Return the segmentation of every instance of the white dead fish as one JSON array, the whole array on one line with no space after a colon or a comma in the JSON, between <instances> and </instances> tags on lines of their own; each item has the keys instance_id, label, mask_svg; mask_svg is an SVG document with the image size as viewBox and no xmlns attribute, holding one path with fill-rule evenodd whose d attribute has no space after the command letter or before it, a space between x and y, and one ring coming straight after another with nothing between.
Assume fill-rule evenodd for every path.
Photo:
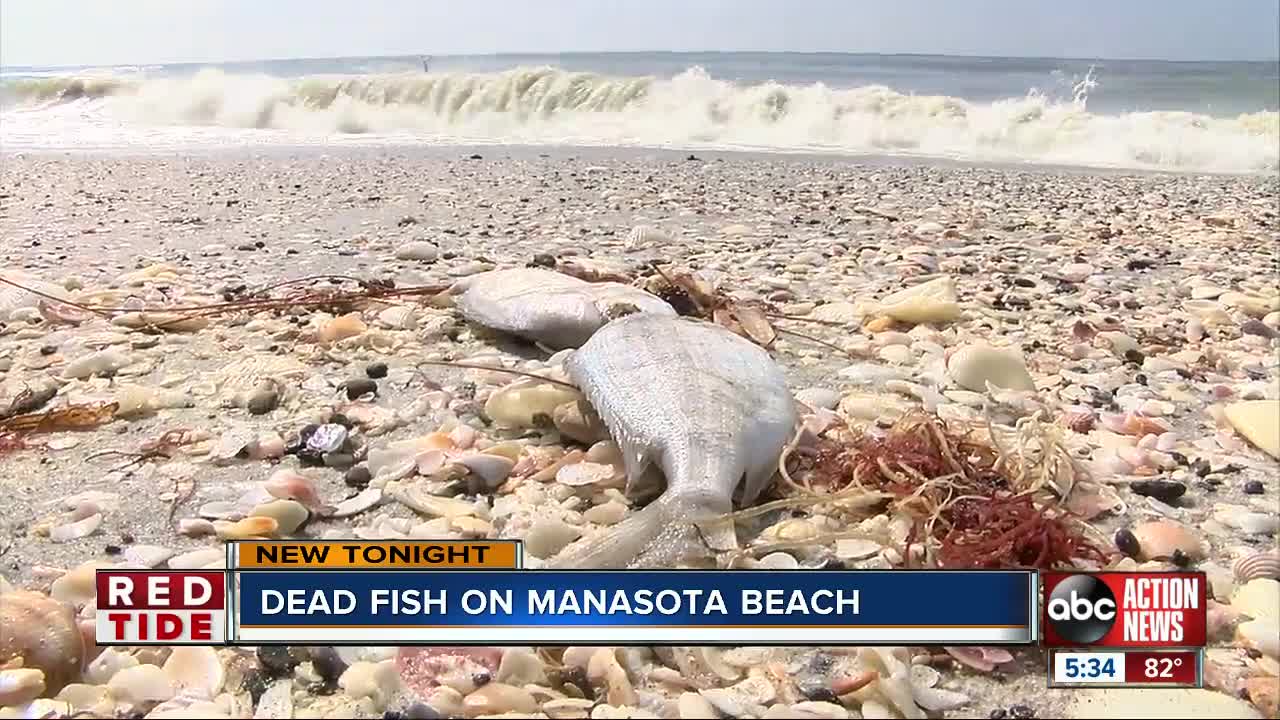
<instances>
[{"instance_id":1,"label":"white dead fish","mask_svg":"<svg viewBox=\"0 0 1280 720\"><path fill-rule=\"evenodd\" d=\"M522 337L555 348L578 347L610 320L623 314L636 311L675 317L676 311L662 299L637 288L614 282L591 283L561 273L534 268L486 271L466 278L454 284L449 293L456 295L455 305L467 320L483 326Z\"/></svg>"},{"instance_id":2,"label":"white dead fish","mask_svg":"<svg viewBox=\"0 0 1280 720\"><path fill-rule=\"evenodd\" d=\"M778 456L795 428L798 415L781 370L761 347L717 325L682 318L634 314L609 323L566 360L566 370L598 412L622 452L630 489L636 487L651 464L662 470L667 480L665 493L641 511L609 529L578 542L551 560L550 567L615 567L667 565L684 555L697 543L698 531L717 551L736 547L731 524L702 522L731 511L734 491L744 480L741 501L750 504L766 486L777 467Z\"/></svg>"}]
</instances>

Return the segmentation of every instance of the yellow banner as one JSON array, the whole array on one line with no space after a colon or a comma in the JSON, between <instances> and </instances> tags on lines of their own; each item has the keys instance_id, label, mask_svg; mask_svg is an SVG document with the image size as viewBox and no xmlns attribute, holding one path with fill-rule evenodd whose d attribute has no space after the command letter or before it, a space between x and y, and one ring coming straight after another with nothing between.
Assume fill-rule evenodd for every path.
<instances>
[{"instance_id":1,"label":"yellow banner","mask_svg":"<svg viewBox=\"0 0 1280 720\"><path fill-rule=\"evenodd\" d=\"M466 541L462 540L382 541L338 540L328 541L243 541L235 543L235 567L264 569L375 568L383 570L404 569L460 569L464 568L511 569L520 567L520 550L518 541Z\"/></svg>"}]
</instances>

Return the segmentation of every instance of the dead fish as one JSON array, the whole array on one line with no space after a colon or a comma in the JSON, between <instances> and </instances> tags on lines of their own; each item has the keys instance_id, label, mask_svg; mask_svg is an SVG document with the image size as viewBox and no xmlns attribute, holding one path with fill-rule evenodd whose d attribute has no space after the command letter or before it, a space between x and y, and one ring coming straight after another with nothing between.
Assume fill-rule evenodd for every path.
<instances>
[{"instance_id":1,"label":"dead fish","mask_svg":"<svg viewBox=\"0 0 1280 720\"><path fill-rule=\"evenodd\" d=\"M776 469L779 455L797 425L797 412L781 369L762 348L718 325L684 318L637 314L610 322L564 361L568 374L587 396L623 453L630 493L648 470L657 467L666 478L666 489L659 498L620 524L575 543L550 561L551 568L608 568L670 565L698 546L698 537L717 551L737 547L731 523L705 522L732 510L734 491L742 484L741 503L750 504L763 491Z\"/></svg>"},{"instance_id":2,"label":"dead fish","mask_svg":"<svg viewBox=\"0 0 1280 720\"><path fill-rule=\"evenodd\" d=\"M528 339L558 349L578 347L611 319L636 311L659 315L676 316L675 310L663 300L640 289L615 282L591 283L561 273L535 268L522 268L481 273L461 280L451 288L450 294L455 296L454 304L467 320L480 325Z\"/></svg>"}]
</instances>

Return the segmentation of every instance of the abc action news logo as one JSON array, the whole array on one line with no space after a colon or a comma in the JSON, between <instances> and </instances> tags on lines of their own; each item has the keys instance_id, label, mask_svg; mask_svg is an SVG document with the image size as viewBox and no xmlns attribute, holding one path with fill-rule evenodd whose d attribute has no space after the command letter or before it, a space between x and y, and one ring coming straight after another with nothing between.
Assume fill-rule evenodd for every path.
<instances>
[{"instance_id":1,"label":"abc action news logo","mask_svg":"<svg viewBox=\"0 0 1280 720\"><path fill-rule=\"evenodd\" d=\"M1044 573L1044 642L1049 648L1088 645L1103 647L1200 647L1206 644L1207 612L1206 603L1207 583L1205 573L1129 573L1106 572L1102 573Z\"/></svg>"}]
</instances>

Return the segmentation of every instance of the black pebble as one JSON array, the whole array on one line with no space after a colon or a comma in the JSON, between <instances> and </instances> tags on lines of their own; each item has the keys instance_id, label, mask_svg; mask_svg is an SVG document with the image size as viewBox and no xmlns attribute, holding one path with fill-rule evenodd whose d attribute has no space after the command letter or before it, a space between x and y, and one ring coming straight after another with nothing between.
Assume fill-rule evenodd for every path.
<instances>
[{"instance_id":1,"label":"black pebble","mask_svg":"<svg viewBox=\"0 0 1280 720\"><path fill-rule=\"evenodd\" d=\"M1171 452L1170 456L1173 460L1175 462L1180 465L1185 465L1189 462L1186 457L1180 453L1176 452Z\"/></svg>"},{"instance_id":2,"label":"black pebble","mask_svg":"<svg viewBox=\"0 0 1280 720\"><path fill-rule=\"evenodd\" d=\"M130 534L126 533L121 535L121 543L124 545L130 545L136 543L136 538Z\"/></svg>"},{"instance_id":3,"label":"black pebble","mask_svg":"<svg viewBox=\"0 0 1280 720\"><path fill-rule=\"evenodd\" d=\"M1146 357L1140 351L1134 350L1129 350L1124 353L1125 360L1136 365L1142 365Z\"/></svg>"},{"instance_id":4,"label":"black pebble","mask_svg":"<svg viewBox=\"0 0 1280 720\"><path fill-rule=\"evenodd\" d=\"M298 659L294 657L287 647L279 646L259 646L256 652L259 663L265 672L275 677L279 677L289 674L299 663Z\"/></svg>"},{"instance_id":5,"label":"black pebble","mask_svg":"<svg viewBox=\"0 0 1280 720\"><path fill-rule=\"evenodd\" d=\"M393 710L389 710L384 712L381 720L404 720L405 716L402 711Z\"/></svg>"},{"instance_id":6,"label":"black pebble","mask_svg":"<svg viewBox=\"0 0 1280 720\"><path fill-rule=\"evenodd\" d=\"M1117 548L1124 554L1129 557L1137 557L1141 550L1141 546L1135 535L1130 531L1126 529L1120 529L1115 535L1114 541Z\"/></svg>"},{"instance_id":7,"label":"black pebble","mask_svg":"<svg viewBox=\"0 0 1280 720\"><path fill-rule=\"evenodd\" d=\"M1171 556L1171 560L1176 567L1185 568L1191 564L1191 558L1184 552L1180 549L1175 549Z\"/></svg>"},{"instance_id":8,"label":"black pebble","mask_svg":"<svg viewBox=\"0 0 1280 720\"><path fill-rule=\"evenodd\" d=\"M1010 706L1009 713L1011 717L1020 720L1024 720L1036 717L1035 716L1034 710L1028 706L1019 704L1017 705Z\"/></svg>"},{"instance_id":9,"label":"black pebble","mask_svg":"<svg viewBox=\"0 0 1280 720\"><path fill-rule=\"evenodd\" d=\"M825 702L838 703L839 701L833 690L824 686L817 685L803 689L802 692L808 700L816 702Z\"/></svg>"},{"instance_id":10,"label":"black pebble","mask_svg":"<svg viewBox=\"0 0 1280 720\"><path fill-rule=\"evenodd\" d=\"M387 376L388 371L388 367L386 363L379 362L368 365L365 370L367 377L374 379L379 379Z\"/></svg>"},{"instance_id":11,"label":"black pebble","mask_svg":"<svg viewBox=\"0 0 1280 720\"><path fill-rule=\"evenodd\" d=\"M488 684L492 681L492 674L486 671L482 671L474 674L471 677L472 681L478 688Z\"/></svg>"},{"instance_id":12,"label":"black pebble","mask_svg":"<svg viewBox=\"0 0 1280 720\"><path fill-rule=\"evenodd\" d=\"M318 674L326 684L331 686L336 684L338 679L347 668L346 664L332 647L324 646L311 649L310 658L314 668Z\"/></svg>"},{"instance_id":13,"label":"black pebble","mask_svg":"<svg viewBox=\"0 0 1280 720\"><path fill-rule=\"evenodd\" d=\"M992 720L1004 720L1008 715L1007 711L1003 708L996 708L991 710L987 717Z\"/></svg>"},{"instance_id":14,"label":"black pebble","mask_svg":"<svg viewBox=\"0 0 1280 720\"><path fill-rule=\"evenodd\" d=\"M371 480L371 474L367 466L361 465L357 465L350 468L344 475L344 483L349 486L355 488L362 488L367 487Z\"/></svg>"},{"instance_id":15,"label":"black pebble","mask_svg":"<svg viewBox=\"0 0 1280 720\"><path fill-rule=\"evenodd\" d=\"M1167 504L1172 504L1186 493L1186 486L1180 482L1161 480L1145 480L1131 483L1129 487L1134 493L1155 498Z\"/></svg>"},{"instance_id":16,"label":"black pebble","mask_svg":"<svg viewBox=\"0 0 1280 720\"><path fill-rule=\"evenodd\" d=\"M346 386L346 394L349 400L355 400L360 397L367 394L377 394L377 383L373 380L362 378L347 381Z\"/></svg>"},{"instance_id":17,"label":"black pebble","mask_svg":"<svg viewBox=\"0 0 1280 720\"><path fill-rule=\"evenodd\" d=\"M1253 480L1245 483L1243 490L1246 494L1256 495L1264 493L1265 489L1261 481Z\"/></svg>"},{"instance_id":18,"label":"black pebble","mask_svg":"<svg viewBox=\"0 0 1280 720\"><path fill-rule=\"evenodd\" d=\"M122 552L122 548L117 545L108 545L104 547L104 552L108 555L117 555Z\"/></svg>"},{"instance_id":19,"label":"black pebble","mask_svg":"<svg viewBox=\"0 0 1280 720\"><path fill-rule=\"evenodd\" d=\"M554 268L556 265L556 260L555 256L548 253L538 253L540 254L535 254L530 262L530 265L536 267L543 267Z\"/></svg>"},{"instance_id":20,"label":"black pebble","mask_svg":"<svg viewBox=\"0 0 1280 720\"><path fill-rule=\"evenodd\" d=\"M1207 476L1211 471L1210 463L1202 458L1192 461L1190 468L1195 474L1201 477Z\"/></svg>"},{"instance_id":21,"label":"black pebble","mask_svg":"<svg viewBox=\"0 0 1280 720\"><path fill-rule=\"evenodd\" d=\"M468 157L468 159L473 160L479 160L483 159L483 155L476 153L478 154L473 154Z\"/></svg>"},{"instance_id":22,"label":"black pebble","mask_svg":"<svg viewBox=\"0 0 1280 720\"><path fill-rule=\"evenodd\" d=\"M39 352L42 356L46 356L54 354L57 350L57 347L53 345L45 345L40 347Z\"/></svg>"},{"instance_id":23,"label":"black pebble","mask_svg":"<svg viewBox=\"0 0 1280 720\"><path fill-rule=\"evenodd\" d=\"M404 710L401 714L405 720L437 720L443 716L431 706L421 702L415 702Z\"/></svg>"}]
</instances>

